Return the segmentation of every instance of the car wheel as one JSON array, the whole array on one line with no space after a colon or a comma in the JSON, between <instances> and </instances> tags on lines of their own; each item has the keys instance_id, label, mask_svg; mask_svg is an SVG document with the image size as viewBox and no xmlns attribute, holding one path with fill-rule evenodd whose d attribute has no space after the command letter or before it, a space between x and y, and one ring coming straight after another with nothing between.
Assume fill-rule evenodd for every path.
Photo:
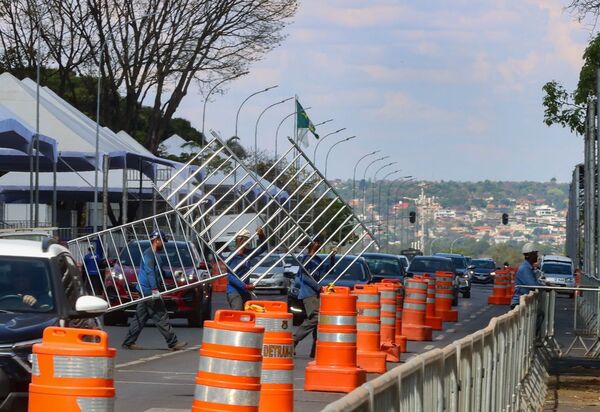
<instances>
[{"instance_id":1,"label":"car wheel","mask_svg":"<svg viewBox=\"0 0 600 412\"><path fill-rule=\"evenodd\" d=\"M109 326L127 326L128 322L128 317L127 313L122 310L116 310L118 311L109 312L104 314L103 321L104 325Z\"/></svg>"},{"instance_id":2,"label":"car wheel","mask_svg":"<svg viewBox=\"0 0 600 412\"><path fill-rule=\"evenodd\" d=\"M470 298L471 296L471 292L469 291L465 292L463 292L462 295L463 298Z\"/></svg>"}]
</instances>

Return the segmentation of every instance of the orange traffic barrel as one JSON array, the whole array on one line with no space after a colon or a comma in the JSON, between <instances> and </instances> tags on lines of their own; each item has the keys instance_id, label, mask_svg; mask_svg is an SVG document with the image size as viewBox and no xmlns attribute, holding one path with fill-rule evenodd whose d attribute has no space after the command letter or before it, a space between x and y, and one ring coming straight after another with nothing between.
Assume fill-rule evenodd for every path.
<instances>
[{"instance_id":1,"label":"orange traffic barrel","mask_svg":"<svg viewBox=\"0 0 600 412\"><path fill-rule=\"evenodd\" d=\"M391 283L397 285L396 310L395 337L395 342L398 347L401 353L405 353L407 350L407 338L404 336L402 336L402 319L403 301L404 295L402 282L397 279L383 279L380 283Z\"/></svg>"},{"instance_id":2,"label":"orange traffic barrel","mask_svg":"<svg viewBox=\"0 0 600 412\"><path fill-rule=\"evenodd\" d=\"M380 298L378 289L375 285L361 284L356 284L352 293L357 296L357 362L358 366L368 372L381 373L386 373L386 360L387 354L380 350Z\"/></svg>"},{"instance_id":3,"label":"orange traffic barrel","mask_svg":"<svg viewBox=\"0 0 600 412\"><path fill-rule=\"evenodd\" d=\"M426 324L434 330L443 330L443 325L441 316L437 316L435 310L436 298L436 290L435 285L436 281L434 277L427 276L428 287L427 288L426 315Z\"/></svg>"},{"instance_id":4,"label":"orange traffic barrel","mask_svg":"<svg viewBox=\"0 0 600 412\"><path fill-rule=\"evenodd\" d=\"M247 301L245 310L254 312L256 317L256 324L265 327L262 354L261 390L260 394L259 411L268 412L272 411L285 412L292 412L294 408L293 375L294 370L292 324L293 315L288 312L288 306L286 302L278 301L256 301Z\"/></svg>"},{"instance_id":5,"label":"orange traffic barrel","mask_svg":"<svg viewBox=\"0 0 600 412\"><path fill-rule=\"evenodd\" d=\"M113 411L115 392L113 376L116 350L108 347L108 333L98 330L54 327L47 327L43 333L42 343L33 345L32 366L32 381L29 387L29 412L39 412L53 410L62 412L91 410L104 412Z\"/></svg>"},{"instance_id":6,"label":"orange traffic barrel","mask_svg":"<svg viewBox=\"0 0 600 412\"><path fill-rule=\"evenodd\" d=\"M403 305L402 335L406 336L408 340L419 341L432 340L432 328L426 325L426 309L427 281L420 279L409 278L406 283L405 294Z\"/></svg>"},{"instance_id":7,"label":"orange traffic barrel","mask_svg":"<svg viewBox=\"0 0 600 412\"><path fill-rule=\"evenodd\" d=\"M380 302L381 308L380 312L381 328L381 349L387 353L387 361L392 362L400 362L400 350L395 341L396 310L397 286L392 283L376 283L380 294Z\"/></svg>"},{"instance_id":8,"label":"orange traffic barrel","mask_svg":"<svg viewBox=\"0 0 600 412\"><path fill-rule=\"evenodd\" d=\"M454 290L453 285L454 273L450 272L438 271L440 272L436 272L435 289L436 299L435 310L436 316L441 317L444 322L458 322L458 311L452 309L452 302L454 298Z\"/></svg>"},{"instance_id":9,"label":"orange traffic barrel","mask_svg":"<svg viewBox=\"0 0 600 412\"><path fill-rule=\"evenodd\" d=\"M218 276L227 273L227 268L224 262L220 260L217 260L212 263L210 268L210 272L211 276ZM224 276L212 281L212 288L213 292L225 292L228 284L227 276Z\"/></svg>"},{"instance_id":10,"label":"orange traffic barrel","mask_svg":"<svg viewBox=\"0 0 600 412\"><path fill-rule=\"evenodd\" d=\"M250 312L227 310L217 310L213 321L205 321L202 345L199 351L200 358L198 370L195 381L196 387L191 411L232 411L255 412L259 410L262 353L264 332L264 327L256 324L256 318L254 313Z\"/></svg>"},{"instance_id":11,"label":"orange traffic barrel","mask_svg":"<svg viewBox=\"0 0 600 412\"><path fill-rule=\"evenodd\" d=\"M493 288L492 293L488 298L488 304L499 305L505 305L509 304L511 299L512 295L509 295L510 291L510 280L511 276L509 270L497 270L494 279L494 284Z\"/></svg>"},{"instance_id":12,"label":"orange traffic barrel","mask_svg":"<svg viewBox=\"0 0 600 412\"><path fill-rule=\"evenodd\" d=\"M317 328L318 334L316 345L316 354L315 361L309 363L306 369L304 389L308 391L349 392L366 382L366 372L357 366L356 343L356 305L357 297L350 294L350 288L332 286L323 288L320 297L320 304L319 319Z\"/></svg>"}]
</instances>

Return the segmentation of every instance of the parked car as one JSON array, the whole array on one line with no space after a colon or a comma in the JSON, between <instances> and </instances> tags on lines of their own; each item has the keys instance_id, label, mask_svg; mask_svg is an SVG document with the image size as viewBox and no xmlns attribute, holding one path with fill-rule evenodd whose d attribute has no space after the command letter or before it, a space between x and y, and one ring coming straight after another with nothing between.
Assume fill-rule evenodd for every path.
<instances>
[{"instance_id":1,"label":"parked car","mask_svg":"<svg viewBox=\"0 0 600 412\"><path fill-rule=\"evenodd\" d=\"M188 282L197 282L197 277L204 278L209 277L205 262L201 260L194 244L181 241L168 241L161 252L157 253L158 261L164 281L163 288L170 289L184 285ZM131 241L121 250L114 266L105 277L105 285L111 305L128 302L139 297L140 293L136 288L137 282L136 273L139 273L142 253L150 247L150 240ZM201 327L206 319L210 319L212 307L212 288L209 281L194 287L183 289L167 294L163 294L162 298L171 317L188 319L188 326ZM125 309L110 312L105 317L105 324L126 324L129 313L135 313L135 306L130 306Z\"/></svg>"},{"instance_id":2,"label":"parked car","mask_svg":"<svg viewBox=\"0 0 600 412\"><path fill-rule=\"evenodd\" d=\"M94 318L109 307L105 301L99 298L86 295L81 274L68 250L46 237L43 241L0 239L0 411L27 411L28 392L32 368L32 345L41 342L43 331L46 327L58 325L61 320L68 326L101 328L100 320Z\"/></svg>"},{"instance_id":3,"label":"parked car","mask_svg":"<svg viewBox=\"0 0 600 412\"><path fill-rule=\"evenodd\" d=\"M441 256L446 257L452 259L455 269L457 276L458 283L460 292L464 298L470 298L471 290L471 279L474 272L474 267L469 265L466 257L460 254L442 253L435 253L434 256Z\"/></svg>"},{"instance_id":4,"label":"parked car","mask_svg":"<svg viewBox=\"0 0 600 412\"><path fill-rule=\"evenodd\" d=\"M480 259L475 259L471 261L473 268L473 274L471 278L472 283L481 283L486 284L494 282L495 271L497 266L495 261L490 258L484 258Z\"/></svg>"},{"instance_id":5,"label":"parked car","mask_svg":"<svg viewBox=\"0 0 600 412\"><path fill-rule=\"evenodd\" d=\"M547 286L566 287L575 287L575 280L571 264L552 261L546 261L541 264L540 268L542 276L542 279ZM574 293L571 291L565 291L570 297L574 297Z\"/></svg>"},{"instance_id":6,"label":"parked car","mask_svg":"<svg viewBox=\"0 0 600 412\"><path fill-rule=\"evenodd\" d=\"M285 262L285 258L281 260L282 255L276 254L272 254L262 261L258 267L253 270L249 277L249 283L255 283L256 290L278 290L283 295L287 295L290 284L295 275L290 264ZM251 263L253 265L262 260L262 256L253 259ZM257 283L254 282L267 271L267 274Z\"/></svg>"},{"instance_id":7,"label":"parked car","mask_svg":"<svg viewBox=\"0 0 600 412\"><path fill-rule=\"evenodd\" d=\"M372 274L373 282L378 282L385 278L398 279L402 281L405 275L405 271L403 265L403 260L397 255L381 253L366 253L362 255L366 262Z\"/></svg>"},{"instance_id":8,"label":"parked car","mask_svg":"<svg viewBox=\"0 0 600 412\"><path fill-rule=\"evenodd\" d=\"M326 286L334 281L342 274L343 274L335 284L338 286L346 286L351 288L356 284L362 284L371 283L372 279L372 275L366 262L363 257L356 258L355 256L348 255L344 257L336 258L336 263L335 267L325 278L320 281L321 285ZM294 324L299 324L306 318L306 314L302 302L297 299L292 293L288 293L288 307L290 311L294 316ZM327 255L318 254L322 259L326 259Z\"/></svg>"},{"instance_id":9,"label":"parked car","mask_svg":"<svg viewBox=\"0 0 600 412\"><path fill-rule=\"evenodd\" d=\"M436 255L434 256L415 256L411 262L407 271L407 277L410 277L427 274L432 275L439 271L450 272L454 273L453 282L453 306L458 304L459 285L457 273L452 259L445 257Z\"/></svg>"}]
</instances>

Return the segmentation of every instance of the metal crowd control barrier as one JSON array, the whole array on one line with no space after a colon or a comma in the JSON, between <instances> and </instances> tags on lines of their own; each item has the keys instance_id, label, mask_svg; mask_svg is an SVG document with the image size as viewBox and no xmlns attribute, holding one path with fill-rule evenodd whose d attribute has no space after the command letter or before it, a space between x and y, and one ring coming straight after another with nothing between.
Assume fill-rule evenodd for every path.
<instances>
[{"instance_id":1,"label":"metal crowd control barrier","mask_svg":"<svg viewBox=\"0 0 600 412\"><path fill-rule=\"evenodd\" d=\"M600 356L600 280L594 277L582 273L581 278L581 288L575 296L574 332L576 336L566 352L568 354L578 342L585 351L585 356L595 357L596 358ZM585 339L592 339L591 343L586 343Z\"/></svg>"},{"instance_id":2,"label":"metal crowd control barrier","mask_svg":"<svg viewBox=\"0 0 600 412\"><path fill-rule=\"evenodd\" d=\"M226 273L211 274L209 270L209 255L215 256L211 245L186 223L174 210L160 214L75 239L67 243L70 250L81 269L91 294L106 297L111 311L132 305L142 300L151 299L151 296L143 296L135 286L139 284L140 268L143 254L150 249L157 264L160 275L158 288L161 295L173 293L197 286L226 275ZM150 247L150 233L159 228L166 235L168 242L164 243L164 250L154 253Z\"/></svg>"},{"instance_id":3,"label":"metal crowd control barrier","mask_svg":"<svg viewBox=\"0 0 600 412\"><path fill-rule=\"evenodd\" d=\"M414 357L403 364L358 388L346 396L326 406L324 411L337 412L404 411L408 412L451 411L495 411L536 410L540 408L545 398L544 387L544 368L535 351L537 314L539 297L537 292L521 297L520 305L506 314L492 319L487 327L463 338L441 349L435 349Z\"/></svg>"},{"instance_id":4,"label":"metal crowd control barrier","mask_svg":"<svg viewBox=\"0 0 600 412\"><path fill-rule=\"evenodd\" d=\"M267 234L265 241L259 241L259 247L275 244L265 255L251 262L249 271L240 279L245 279L255 273L256 268L265 265L270 267L251 279L254 284L258 283L276 266L280 265L286 256L291 256L298 266L303 266L297 257L307 249L311 236L326 235L324 245L338 239L340 243L349 245L343 256L347 255L366 239L366 245L346 268L377 241L298 146L290 139L291 147L261 175L250 170L220 138L216 133L212 132L214 139L210 141L181 169L156 190L192 227L211 242L220 237L232 226L241 231L258 222L265 227ZM226 190L207 208L206 201L220 189ZM219 256L228 249L228 243L214 248ZM343 259L339 259L327 272L321 281L337 268ZM247 265L248 256L231 269L235 272L243 265ZM272 254L283 252L268 264L264 264ZM339 274L334 272L336 282L345 272L338 268ZM224 263L229 263L237 250L224 259ZM242 217L252 213L253 217L244 223ZM245 247L252 241L252 237L237 248ZM317 205L322 205L318 215L314 216ZM220 207L224 208L220 214L213 214ZM320 265L309 275L314 276Z\"/></svg>"}]
</instances>

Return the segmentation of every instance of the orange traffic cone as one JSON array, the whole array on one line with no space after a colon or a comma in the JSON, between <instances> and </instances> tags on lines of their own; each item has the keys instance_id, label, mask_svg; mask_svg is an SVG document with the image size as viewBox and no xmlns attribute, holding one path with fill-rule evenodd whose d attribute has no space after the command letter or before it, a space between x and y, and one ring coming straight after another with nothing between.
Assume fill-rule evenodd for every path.
<instances>
[{"instance_id":1,"label":"orange traffic cone","mask_svg":"<svg viewBox=\"0 0 600 412\"><path fill-rule=\"evenodd\" d=\"M404 294L403 290L403 286L401 281L396 279L383 279L381 283L391 283L397 286L396 309L396 313L395 336L395 342L398 347L401 353L405 353L407 350L407 338L402 335L402 315Z\"/></svg>"},{"instance_id":2,"label":"orange traffic cone","mask_svg":"<svg viewBox=\"0 0 600 412\"><path fill-rule=\"evenodd\" d=\"M277 301L248 301L245 306L246 311L254 311L256 318L256 324L265 327L262 355L261 390L260 394L259 411L264 412L292 412L294 408L293 387L293 376L294 364L293 355L292 314L288 312L287 302Z\"/></svg>"},{"instance_id":3,"label":"orange traffic cone","mask_svg":"<svg viewBox=\"0 0 600 412\"><path fill-rule=\"evenodd\" d=\"M386 352L388 362L400 362L400 350L395 341L396 309L397 286L392 283L376 283L380 294L381 312L380 310L381 328L381 349Z\"/></svg>"},{"instance_id":4,"label":"orange traffic cone","mask_svg":"<svg viewBox=\"0 0 600 412\"><path fill-rule=\"evenodd\" d=\"M376 285L356 284L352 293L357 296L357 362L358 366L368 372L381 373L386 373L386 353L380 350L380 296Z\"/></svg>"},{"instance_id":5,"label":"orange traffic cone","mask_svg":"<svg viewBox=\"0 0 600 412\"><path fill-rule=\"evenodd\" d=\"M406 336L408 340L419 341L432 340L432 328L426 325L426 299L427 282L421 279L412 278L407 280L406 285L406 292L403 304L403 312L402 335Z\"/></svg>"},{"instance_id":6,"label":"orange traffic cone","mask_svg":"<svg viewBox=\"0 0 600 412\"><path fill-rule=\"evenodd\" d=\"M511 276L508 270L497 270L494 279L494 284L493 288L492 295L488 297L488 304L499 305L506 305L510 303L510 299L513 295L507 296L510 292L510 278Z\"/></svg>"},{"instance_id":7,"label":"orange traffic cone","mask_svg":"<svg viewBox=\"0 0 600 412\"><path fill-rule=\"evenodd\" d=\"M29 387L29 412L39 412L52 410L64 412L78 412L82 410L113 411L115 392L113 381L115 349L108 347L108 335L105 331L55 327L47 327L43 333L42 343L33 345L32 368L32 381Z\"/></svg>"},{"instance_id":8,"label":"orange traffic cone","mask_svg":"<svg viewBox=\"0 0 600 412\"><path fill-rule=\"evenodd\" d=\"M436 301L435 310L436 316L441 317L444 322L458 322L458 311L452 309L452 302L454 297L453 290L453 282L454 274L451 272L446 272L440 271L436 273L435 291L436 289Z\"/></svg>"},{"instance_id":9,"label":"orange traffic cone","mask_svg":"<svg viewBox=\"0 0 600 412\"><path fill-rule=\"evenodd\" d=\"M200 359L199 367L195 381L196 387L192 408L193 412L208 411L214 412L221 411L232 411L255 412L259 411L262 351L263 345L264 327L256 325L255 313L249 312L226 310L217 310L213 321L205 321L202 346L199 351Z\"/></svg>"},{"instance_id":10,"label":"orange traffic cone","mask_svg":"<svg viewBox=\"0 0 600 412\"><path fill-rule=\"evenodd\" d=\"M434 330L442 330L443 328L442 318L436 315L435 307L436 301L435 297L436 293L435 287L436 279L430 276L427 276L428 287L427 288L426 315L426 324Z\"/></svg>"},{"instance_id":11,"label":"orange traffic cone","mask_svg":"<svg viewBox=\"0 0 600 412\"><path fill-rule=\"evenodd\" d=\"M309 391L350 392L365 382L366 378L366 372L357 366L356 343L356 305L357 297L350 294L349 287L335 287L322 288L320 300L320 307L318 327L318 337L316 345L316 356L315 361L309 363L306 369L304 390Z\"/></svg>"}]
</instances>

